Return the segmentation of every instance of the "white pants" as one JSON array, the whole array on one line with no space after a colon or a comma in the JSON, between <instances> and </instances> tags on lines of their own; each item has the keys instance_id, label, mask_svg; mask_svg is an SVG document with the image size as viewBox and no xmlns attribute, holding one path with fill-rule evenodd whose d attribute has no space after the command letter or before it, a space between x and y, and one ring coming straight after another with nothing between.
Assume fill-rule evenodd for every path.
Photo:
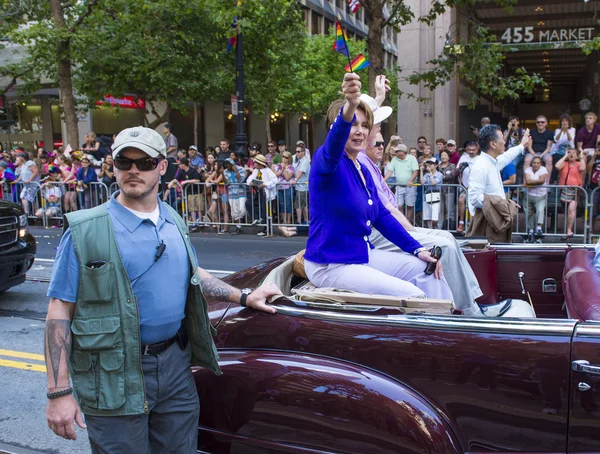
<instances>
[{"instance_id":1,"label":"white pants","mask_svg":"<svg viewBox=\"0 0 600 454\"><path fill-rule=\"evenodd\" d=\"M312 283L318 287L330 287L355 291L362 293L418 298L427 297L431 298L452 300L452 293L445 279L437 279L432 275L425 275L426 262L409 254L392 252L375 249L369 249L369 262L365 264L318 264L305 259L305 269L307 276Z\"/></svg>"},{"instance_id":2,"label":"white pants","mask_svg":"<svg viewBox=\"0 0 600 454\"><path fill-rule=\"evenodd\" d=\"M438 221L439 219L440 205L441 201L428 203L424 199L423 204L423 221Z\"/></svg>"},{"instance_id":3,"label":"white pants","mask_svg":"<svg viewBox=\"0 0 600 454\"><path fill-rule=\"evenodd\" d=\"M455 239L451 233L443 230L416 228L416 230L407 232L425 247L440 246L443 251L441 261L443 265L444 275L453 294L456 308L470 314L478 311L475 299L483 295L474 273ZM379 250L401 252L400 248L381 235L374 228L369 240Z\"/></svg>"}]
</instances>

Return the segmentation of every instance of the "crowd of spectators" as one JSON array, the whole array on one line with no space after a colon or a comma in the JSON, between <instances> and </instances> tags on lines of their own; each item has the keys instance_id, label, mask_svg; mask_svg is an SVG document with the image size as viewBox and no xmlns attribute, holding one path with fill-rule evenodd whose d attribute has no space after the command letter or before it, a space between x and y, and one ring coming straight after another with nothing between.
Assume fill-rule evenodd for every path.
<instances>
[{"instance_id":1,"label":"crowd of spectators","mask_svg":"<svg viewBox=\"0 0 600 454\"><path fill-rule=\"evenodd\" d=\"M275 222L284 235L294 235L297 227L309 224L308 181L310 170L310 152L302 140L290 149L285 141L269 141L264 151L261 142L251 142L247 153L239 154L232 150L228 139L222 139L218 146L209 146L202 153L194 144L186 150L179 147L172 125L167 123L163 130L171 169L162 183L162 197L185 217L192 231L211 226L220 234L239 234L245 225L261 225L260 236L267 236L274 229L267 223ZM600 184L600 126L594 113L585 114L585 124L577 131L571 117L565 113L558 120L558 128L551 132L546 117L539 115L530 131L532 140L523 154L503 169L501 175L507 194L521 205L525 216L526 231L540 238L544 233L551 214L546 208L553 188L556 202L562 204L565 218L564 239L575 235L575 223L585 190L590 192ZM41 148L28 152L21 147L3 151L0 163L1 197L21 204L29 216L60 219L63 213L93 206L103 202L116 187L109 139L88 132L79 150L56 148L49 152ZM423 135L412 148L397 135L375 143L384 151L379 167L386 182L394 192L399 207L412 222L427 227L464 232L468 218L466 201L468 193L470 169L479 152L476 128L472 128L474 136L459 147L454 139L436 138L433 144ZM525 130L518 117L510 116L504 134L507 149L520 144ZM594 208L593 228L600 217L598 207L600 191L590 199ZM482 118L482 125L489 123L489 118Z\"/></svg>"}]
</instances>

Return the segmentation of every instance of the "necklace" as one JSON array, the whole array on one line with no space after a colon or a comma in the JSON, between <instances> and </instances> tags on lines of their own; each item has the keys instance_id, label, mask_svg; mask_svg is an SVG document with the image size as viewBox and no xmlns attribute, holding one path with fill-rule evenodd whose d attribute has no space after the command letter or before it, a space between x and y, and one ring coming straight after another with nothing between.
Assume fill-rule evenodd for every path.
<instances>
[{"instance_id":1,"label":"necklace","mask_svg":"<svg viewBox=\"0 0 600 454\"><path fill-rule=\"evenodd\" d=\"M361 164L357 161L359 160L353 160L353 162L355 166L358 171L361 171Z\"/></svg>"}]
</instances>

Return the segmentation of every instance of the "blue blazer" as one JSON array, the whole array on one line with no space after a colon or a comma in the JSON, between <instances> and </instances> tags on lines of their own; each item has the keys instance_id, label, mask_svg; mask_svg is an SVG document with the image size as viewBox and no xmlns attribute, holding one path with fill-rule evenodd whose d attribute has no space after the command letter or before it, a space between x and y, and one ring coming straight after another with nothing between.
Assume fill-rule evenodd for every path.
<instances>
[{"instance_id":1,"label":"blue blazer","mask_svg":"<svg viewBox=\"0 0 600 454\"><path fill-rule=\"evenodd\" d=\"M421 246L402 226L378 198L377 189L367 168L362 171L366 184L366 188L353 162L347 155L344 150L353 122L345 122L340 112L326 138L325 144L318 149L312 158L309 180L309 198L310 224L305 259L320 264L336 263L353 264L368 264L368 248L375 248L367 241L373 226L383 235L407 253L412 253Z\"/></svg>"}]
</instances>

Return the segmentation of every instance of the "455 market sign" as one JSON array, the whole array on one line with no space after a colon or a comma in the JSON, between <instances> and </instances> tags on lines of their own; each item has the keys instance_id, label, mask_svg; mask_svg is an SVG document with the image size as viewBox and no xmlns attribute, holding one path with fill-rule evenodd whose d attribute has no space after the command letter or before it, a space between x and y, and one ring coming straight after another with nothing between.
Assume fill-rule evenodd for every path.
<instances>
[{"instance_id":1,"label":"455 market sign","mask_svg":"<svg viewBox=\"0 0 600 454\"><path fill-rule=\"evenodd\" d=\"M561 43L570 42L580 42L589 41L593 39L595 35L595 28L591 27L581 28L535 30L533 26L517 27L507 28L501 37L501 41L506 44L550 43L555 42Z\"/></svg>"}]
</instances>

